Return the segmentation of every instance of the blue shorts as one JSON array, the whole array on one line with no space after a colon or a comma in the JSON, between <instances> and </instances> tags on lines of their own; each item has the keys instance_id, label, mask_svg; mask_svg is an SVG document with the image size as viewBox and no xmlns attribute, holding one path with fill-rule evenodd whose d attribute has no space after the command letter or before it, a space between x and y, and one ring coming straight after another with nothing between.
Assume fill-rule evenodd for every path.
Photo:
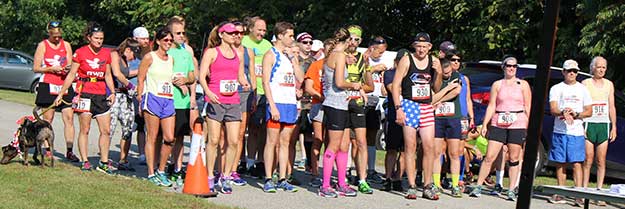
<instances>
[{"instance_id":1,"label":"blue shorts","mask_svg":"<svg viewBox=\"0 0 625 209\"><path fill-rule=\"evenodd\" d=\"M174 103L173 99L169 99L155 96L151 93L145 93L142 99L141 107L142 111L146 111L151 114L156 116L161 119L173 116L175 115L175 110Z\"/></svg>"},{"instance_id":2,"label":"blue shorts","mask_svg":"<svg viewBox=\"0 0 625 209\"><path fill-rule=\"evenodd\" d=\"M549 155L549 160L558 163L574 163L581 162L585 161L585 141L584 136L575 136L557 133L553 133L552 138L552 144L550 148Z\"/></svg>"},{"instance_id":3,"label":"blue shorts","mask_svg":"<svg viewBox=\"0 0 625 209\"><path fill-rule=\"evenodd\" d=\"M405 125L410 127L417 128L420 126L420 107L419 103L406 99L401 100L401 105L406 117L405 120Z\"/></svg>"},{"instance_id":4,"label":"blue shorts","mask_svg":"<svg viewBox=\"0 0 625 209\"><path fill-rule=\"evenodd\" d=\"M277 103L275 104L279 112L280 116L279 122L283 123L292 124L296 123L298 118L298 114L297 105L295 104L283 104ZM267 114L266 113L265 121L269 120L271 117L271 108L269 104L268 103L266 108Z\"/></svg>"},{"instance_id":5,"label":"blue shorts","mask_svg":"<svg viewBox=\"0 0 625 209\"><path fill-rule=\"evenodd\" d=\"M437 138L452 139L460 139L462 138L462 134L461 119L459 118L436 118L435 121L435 137Z\"/></svg>"}]
</instances>

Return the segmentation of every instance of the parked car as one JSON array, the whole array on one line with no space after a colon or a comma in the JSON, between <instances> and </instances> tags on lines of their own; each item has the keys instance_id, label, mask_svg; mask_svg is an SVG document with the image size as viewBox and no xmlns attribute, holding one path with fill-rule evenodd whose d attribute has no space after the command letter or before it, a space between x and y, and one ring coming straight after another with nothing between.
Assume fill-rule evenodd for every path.
<instances>
[{"instance_id":1,"label":"parked car","mask_svg":"<svg viewBox=\"0 0 625 209\"><path fill-rule=\"evenodd\" d=\"M483 61L478 63L466 63L464 68L460 71L470 78L471 90L476 124L481 124L489 101L490 92L490 88L493 82L503 78L503 72L500 67L502 62L490 61ZM617 111L617 140L609 145L607 156L606 171L606 176L623 179L625 176L625 112L618 109L625 107L625 96L620 91L615 91L615 104ZM542 133L540 140L536 166L536 171L543 172L545 167L550 164L547 159L547 155L551 142L553 128L554 116L550 114L550 109L547 97L544 113ZM520 64L517 70L517 77L526 80L532 87L535 80L536 65ZM562 69L557 67L551 67L549 86L550 87L563 81ZM576 79L581 82L582 80L592 77L588 73L580 72Z\"/></svg>"},{"instance_id":2,"label":"parked car","mask_svg":"<svg viewBox=\"0 0 625 209\"><path fill-rule=\"evenodd\" d=\"M41 74L33 72L33 57L25 53L18 51L0 48L0 87L5 88L16 89L29 91L34 93L36 91Z\"/></svg>"}]
</instances>

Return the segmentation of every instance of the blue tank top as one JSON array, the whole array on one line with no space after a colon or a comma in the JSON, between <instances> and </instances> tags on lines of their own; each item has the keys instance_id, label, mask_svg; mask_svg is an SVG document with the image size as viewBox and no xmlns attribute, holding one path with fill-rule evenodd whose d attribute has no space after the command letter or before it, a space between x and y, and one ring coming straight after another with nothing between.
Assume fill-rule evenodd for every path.
<instances>
[{"instance_id":1,"label":"blue tank top","mask_svg":"<svg viewBox=\"0 0 625 209\"><path fill-rule=\"evenodd\" d=\"M460 101L460 105L461 115L466 117L470 116L468 114L468 105L466 101L467 101L468 86L465 83L465 76L461 73L459 73L460 82L461 86L461 91L459 97Z\"/></svg>"}]
</instances>

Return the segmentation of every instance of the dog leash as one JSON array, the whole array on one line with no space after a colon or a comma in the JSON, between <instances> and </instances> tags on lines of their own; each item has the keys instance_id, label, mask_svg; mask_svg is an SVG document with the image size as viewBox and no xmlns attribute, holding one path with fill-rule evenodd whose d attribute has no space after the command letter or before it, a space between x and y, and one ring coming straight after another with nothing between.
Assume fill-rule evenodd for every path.
<instances>
[{"instance_id":1,"label":"dog leash","mask_svg":"<svg viewBox=\"0 0 625 209\"><path fill-rule=\"evenodd\" d=\"M54 103L49 106L45 108L40 112L42 113L38 113L38 116L42 116L43 114L51 109L56 107L58 105L55 105ZM62 99L61 102L64 104L68 105L72 105L72 103L70 102L68 102Z\"/></svg>"}]
</instances>

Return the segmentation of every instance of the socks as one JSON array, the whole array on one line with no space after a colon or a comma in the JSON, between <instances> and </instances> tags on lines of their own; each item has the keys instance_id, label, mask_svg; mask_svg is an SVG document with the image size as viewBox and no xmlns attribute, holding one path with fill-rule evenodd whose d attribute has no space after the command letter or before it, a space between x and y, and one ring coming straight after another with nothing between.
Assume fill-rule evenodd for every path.
<instances>
[{"instance_id":1,"label":"socks","mask_svg":"<svg viewBox=\"0 0 625 209\"><path fill-rule=\"evenodd\" d=\"M459 174L452 174L452 185L453 187L457 187L458 186L459 178Z\"/></svg>"},{"instance_id":2,"label":"socks","mask_svg":"<svg viewBox=\"0 0 625 209\"><path fill-rule=\"evenodd\" d=\"M376 171L375 170L376 152L376 147L374 146L368 146L367 149L368 153L367 156L367 160L368 170Z\"/></svg>"},{"instance_id":3,"label":"socks","mask_svg":"<svg viewBox=\"0 0 625 209\"><path fill-rule=\"evenodd\" d=\"M465 159L464 155L461 155L460 158L460 166L459 181L464 181L465 164Z\"/></svg>"},{"instance_id":4,"label":"socks","mask_svg":"<svg viewBox=\"0 0 625 209\"><path fill-rule=\"evenodd\" d=\"M330 184L333 167L336 157L335 153L328 149L326 149L324 154L323 157L323 178L322 187L325 188L330 188Z\"/></svg>"},{"instance_id":5,"label":"socks","mask_svg":"<svg viewBox=\"0 0 625 209\"><path fill-rule=\"evenodd\" d=\"M337 154L336 159L337 166L338 184L340 187L344 187L347 186L345 180L346 178L347 162L349 158L349 156L347 152L343 152L339 151Z\"/></svg>"},{"instance_id":6,"label":"socks","mask_svg":"<svg viewBox=\"0 0 625 209\"><path fill-rule=\"evenodd\" d=\"M502 186L503 186L503 182L504 172L506 171L500 170L502 171L497 170L496 173L496 184L498 184Z\"/></svg>"},{"instance_id":7,"label":"socks","mask_svg":"<svg viewBox=\"0 0 625 209\"><path fill-rule=\"evenodd\" d=\"M433 173L432 175L434 183L435 186L440 187L441 187L441 179L440 181L441 174L439 173Z\"/></svg>"}]
</instances>

